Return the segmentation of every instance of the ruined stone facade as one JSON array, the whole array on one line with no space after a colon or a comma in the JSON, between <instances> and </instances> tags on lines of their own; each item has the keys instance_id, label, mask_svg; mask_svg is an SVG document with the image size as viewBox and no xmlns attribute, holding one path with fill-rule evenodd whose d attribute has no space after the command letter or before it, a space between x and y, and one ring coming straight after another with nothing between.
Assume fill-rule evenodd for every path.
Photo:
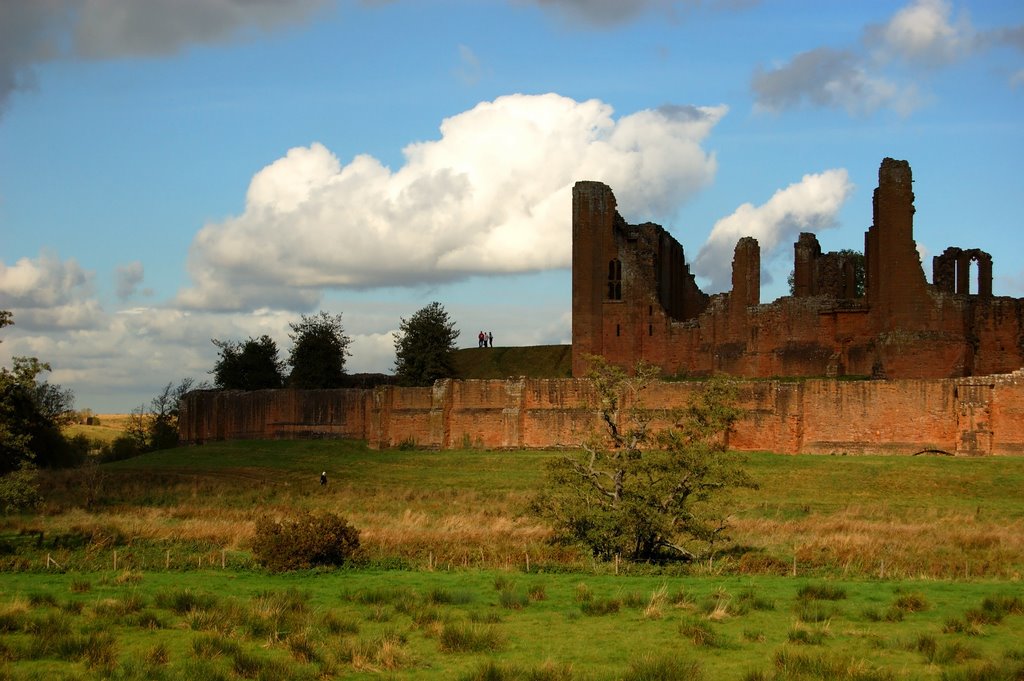
<instances>
[{"instance_id":1,"label":"ruined stone facade","mask_svg":"<svg viewBox=\"0 0 1024 681\"><path fill-rule=\"evenodd\" d=\"M760 300L760 249L755 239L743 237L735 248L730 292L708 296L697 287L679 243L658 224L628 225L618 213L612 189L598 182L578 182L573 189L573 376L587 373L587 355L599 355L628 369L641 359L659 366L665 375L707 375L719 372L748 377L799 376L869 376L877 378L950 378L1006 373L1024 367L1024 299L992 296L992 256L977 249L950 248L933 259L933 283L927 283L913 236L914 197L909 163L886 158L882 162L873 201L873 224L864 236L864 296L857 295L854 262L842 254L822 252L814 234L801 234L794 248L794 294L763 305ZM972 263L976 263L977 283L971 281Z\"/></svg>"}]
</instances>

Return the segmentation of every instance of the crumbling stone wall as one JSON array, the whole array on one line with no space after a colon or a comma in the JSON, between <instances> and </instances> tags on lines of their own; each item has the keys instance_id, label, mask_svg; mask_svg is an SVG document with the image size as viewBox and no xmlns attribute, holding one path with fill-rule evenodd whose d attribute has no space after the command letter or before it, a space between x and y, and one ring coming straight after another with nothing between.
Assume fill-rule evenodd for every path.
<instances>
[{"instance_id":1,"label":"crumbling stone wall","mask_svg":"<svg viewBox=\"0 0 1024 681\"><path fill-rule=\"evenodd\" d=\"M181 404L180 435L184 441L196 443L226 439L351 438L368 440L373 447L391 447L406 443L441 449L574 447L602 424L594 407L593 385L586 379L520 379L505 380L439 381L431 388L383 387L371 390L335 390L193 391ZM728 445L735 450L834 454L887 453L909 455L932 450L959 455L1024 454L1024 370L1005 375L954 379L914 379L890 381L838 381L823 379L796 381L750 381L741 384L741 405L745 415L729 435ZM645 405L667 409L686 406L701 387L699 382L655 382L642 394Z\"/></svg>"},{"instance_id":2,"label":"crumbling stone wall","mask_svg":"<svg viewBox=\"0 0 1024 681\"><path fill-rule=\"evenodd\" d=\"M573 192L573 376L585 376L588 355L597 354L628 370L642 359L659 366L665 375L706 375L717 372L750 377L795 376L871 376L877 378L928 378L972 376L1011 372L1024 366L1024 300L992 295L992 256L977 249L950 248L933 260L933 283L927 283L913 236L914 195L909 162L883 159L873 200L873 223L865 235L865 295L857 297L853 262L841 253L823 253L813 234L801 234L794 248L794 295L761 304L759 278L760 256L757 241L746 236L736 245L730 292L708 296L697 287L677 241L657 224L628 225L617 212L612 189L598 182L577 182ZM970 294L971 263L977 263L978 283Z\"/></svg>"}]
</instances>

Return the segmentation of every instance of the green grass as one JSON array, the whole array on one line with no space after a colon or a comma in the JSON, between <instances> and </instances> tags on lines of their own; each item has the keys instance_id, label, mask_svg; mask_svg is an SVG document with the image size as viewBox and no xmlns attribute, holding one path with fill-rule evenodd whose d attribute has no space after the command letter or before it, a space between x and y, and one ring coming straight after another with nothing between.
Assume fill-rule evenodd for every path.
<instances>
[{"instance_id":1,"label":"green grass","mask_svg":"<svg viewBox=\"0 0 1024 681\"><path fill-rule=\"evenodd\" d=\"M738 492L732 506L735 543L690 566L600 563L574 548L551 545L548 530L521 512L543 480L544 464L559 451L375 451L356 441L219 442L161 452L104 465L94 507L84 511L85 481L74 471L44 473L45 506L37 513L4 518L0 531L0 678L160 678L629 679L998 679L1024 676L1024 498L1024 458L882 457L788 457L756 452L742 456L761 489ZM344 515L364 533L362 562L343 568L270 576L253 564L249 548L254 518L296 510L329 510ZM329 471L329 486L318 485L321 470Z\"/></svg>"},{"instance_id":2,"label":"green grass","mask_svg":"<svg viewBox=\"0 0 1024 681\"><path fill-rule=\"evenodd\" d=\"M547 345L545 346L477 348L467 348L456 351L454 361L457 376L462 379L495 379L516 378L523 376L530 378L571 378L571 345Z\"/></svg>"},{"instance_id":3,"label":"green grass","mask_svg":"<svg viewBox=\"0 0 1024 681\"><path fill-rule=\"evenodd\" d=\"M1017 614L1018 585L921 581L910 585L919 598L933 605L898 622L867 621L858 613L873 603L896 604L907 592L907 584L866 580L837 581L831 584L846 593L843 610L824 623L794 623L791 612L805 602L800 591L823 582L783 577L669 577L561 574L536 575L476 570L429 572L364 570L279 575L211 570L188 576L154 571L133 585L118 584L103 573L84 575L96 585L90 593L76 593L71 585L81 574L7 574L0 583L0 620L4 621L4 678L29 678L35 669L87 680L126 675L133 664L152 674L157 666L170 678L185 678L197 664L212 678L366 678L419 679L472 678L487 666L506 676L477 678L554 678L573 679L670 678L682 668L707 679L793 678L810 679L855 678L931 679L956 678L987 666L1005 671L1023 668L1024 613ZM513 574L516 587L526 591L543 582L546 596L521 609L503 609L495 578ZM710 616L699 603L735 599L751 589L778 607ZM980 635L942 631L947 618L964 618L973 608L1003 611L1001 621L984 625ZM163 629L148 628L99 604L132 600L167 622ZM693 600L674 599L659 619L644 618L642 603L658 592L677 591L684 583ZM624 603L598 616L580 616L582 583L590 595L583 603ZM213 608L218 617L193 626L190 605ZM71 599L82 604L76 613L60 606ZM383 622L375 613L383 604L392 611Z\"/></svg>"}]
</instances>

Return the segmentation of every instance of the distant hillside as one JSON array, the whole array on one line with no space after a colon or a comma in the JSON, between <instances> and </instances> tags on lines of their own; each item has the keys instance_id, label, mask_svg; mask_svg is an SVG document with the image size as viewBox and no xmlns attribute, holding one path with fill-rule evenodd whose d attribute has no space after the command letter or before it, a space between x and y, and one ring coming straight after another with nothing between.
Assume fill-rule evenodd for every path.
<instances>
[{"instance_id":1,"label":"distant hillside","mask_svg":"<svg viewBox=\"0 0 1024 681\"><path fill-rule=\"evenodd\" d=\"M479 348L469 348L457 350L455 354L455 365L458 377L464 379L498 379L523 376L531 378L566 378L571 376L571 345L546 345L542 346Z\"/></svg>"}]
</instances>

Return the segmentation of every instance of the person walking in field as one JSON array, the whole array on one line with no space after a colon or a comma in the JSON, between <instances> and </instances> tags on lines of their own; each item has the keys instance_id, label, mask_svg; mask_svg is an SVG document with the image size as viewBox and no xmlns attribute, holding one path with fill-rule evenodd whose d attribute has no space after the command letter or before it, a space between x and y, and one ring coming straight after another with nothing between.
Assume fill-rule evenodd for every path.
<instances>
[{"instance_id":1,"label":"person walking in field","mask_svg":"<svg viewBox=\"0 0 1024 681\"><path fill-rule=\"evenodd\" d=\"M322 486L326 486L327 482L327 476L326 471L323 471L320 477L320 485Z\"/></svg>"}]
</instances>

